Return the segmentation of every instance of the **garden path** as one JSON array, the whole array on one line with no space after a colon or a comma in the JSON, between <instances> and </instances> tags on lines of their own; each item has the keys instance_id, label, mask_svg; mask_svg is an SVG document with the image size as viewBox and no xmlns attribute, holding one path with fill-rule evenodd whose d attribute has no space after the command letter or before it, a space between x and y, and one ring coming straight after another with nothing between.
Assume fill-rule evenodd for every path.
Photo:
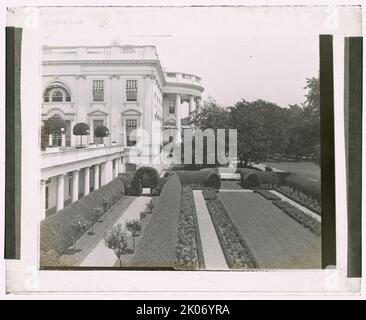
<instances>
[{"instance_id":1,"label":"garden path","mask_svg":"<svg viewBox=\"0 0 366 320\"><path fill-rule=\"evenodd\" d=\"M226 263L226 260L223 253L207 208L206 203L201 190L194 190L193 192L197 215L198 225L200 232L202 248L205 264L205 270L225 270L229 269Z\"/></svg>"},{"instance_id":2,"label":"garden path","mask_svg":"<svg viewBox=\"0 0 366 320\"><path fill-rule=\"evenodd\" d=\"M97 245L82 262L81 266L111 267L113 267L117 259L113 251L105 246L103 238ZM122 215L116 222L114 225L121 223L124 225L127 220L140 218L140 212L144 211L148 202L151 200L151 197L140 196L135 199L129 206Z\"/></svg>"},{"instance_id":3,"label":"garden path","mask_svg":"<svg viewBox=\"0 0 366 320\"><path fill-rule=\"evenodd\" d=\"M310 216L319 222L321 222L321 218L319 215L305 207L287 197L280 193L274 190L270 190L270 192L279 197L280 199L289 203L293 206L297 208L306 214Z\"/></svg>"}]
</instances>

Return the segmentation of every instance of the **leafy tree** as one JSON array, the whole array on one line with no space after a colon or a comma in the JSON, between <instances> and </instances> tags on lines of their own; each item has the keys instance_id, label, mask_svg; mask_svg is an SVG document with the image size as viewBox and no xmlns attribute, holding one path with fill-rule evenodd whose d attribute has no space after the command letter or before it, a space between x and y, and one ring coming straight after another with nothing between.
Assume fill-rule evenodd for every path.
<instances>
[{"instance_id":1,"label":"leafy tree","mask_svg":"<svg viewBox=\"0 0 366 320\"><path fill-rule=\"evenodd\" d=\"M135 238L141 230L142 229L142 225L141 221L137 219L132 219L134 220L130 220L126 221L126 227L128 231L130 231L133 237L133 251L135 251Z\"/></svg>"},{"instance_id":2,"label":"leafy tree","mask_svg":"<svg viewBox=\"0 0 366 320\"><path fill-rule=\"evenodd\" d=\"M103 125L99 125L101 126L97 126L94 130L94 135L97 137L102 139L103 141L103 138L108 136L109 135L109 131L107 127Z\"/></svg>"},{"instance_id":3,"label":"leafy tree","mask_svg":"<svg viewBox=\"0 0 366 320\"><path fill-rule=\"evenodd\" d=\"M121 267L122 265L121 256L126 253L128 243L127 242L128 237L127 232L123 227L121 223L119 223L111 228L108 232L105 233L104 238L105 245L113 251L117 257L119 261L119 266Z\"/></svg>"},{"instance_id":4,"label":"leafy tree","mask_svg":"<svg viewBox=\"0 0 366 320\"><path fill-rule=\"evenodd\" d=\"M46 120L44 126L46 131L50 134L62 134L66 129L66 123L64 119L57 115L55 115Z\"/></svg>"},{"instance_id":5,"label":"leafy tree","mask_svg":"<svg viewBox=\"0 0 366 320\"><path fill-rule=\"evenodd\" d=\"M81 137L80 142L80 146L82 146L82 136L84 135L88 135L90 131L89 125L85 123L81 122L76 124L75 125L73 128L73 134L75 135L79 135Z\"/></svg>"}]
</instances>

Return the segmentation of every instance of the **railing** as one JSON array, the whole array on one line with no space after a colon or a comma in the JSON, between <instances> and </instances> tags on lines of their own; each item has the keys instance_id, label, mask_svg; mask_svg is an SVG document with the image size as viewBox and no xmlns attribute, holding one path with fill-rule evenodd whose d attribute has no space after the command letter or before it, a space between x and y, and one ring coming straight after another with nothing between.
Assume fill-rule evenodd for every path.
<instances>
[{"instance_id":1,"label":"railing","mask_svg":"<svg viewBox=\"0 0 366 320\"><path fill-rule=\"evenodd\" d=\"M155 46L99 46L65 47L53 47L43 46L43 60L47 61L66 60L73 60L104 59L127 60L158 60L159 58L157 54Z\"/></svg>"},{"instance_id":2,"label":"railing","mask_svg":"<svg viewBox=\"0 0 366 320\"><path fill-rule=\"evenodd\" d=\"M201 78L195 75L191 74L176 72L165 72L166 81L169 82L176 83L180 83L191 84L201 86Z\"/></svg>"},{"instance_id":3,"label":"railing","mask_svg":"<svg viewBox=\"0 0 366 320\"><path fill-rule=\"evenodd\" d=\"M79 148L81 149L72 148L68 149L68 148L63 149L61 148L55 151L45 151L41 153L41 167L42 169L75 162L80 161L101 157L111 155L118 152L123 152L125 148L121 145L115 145L113 146L107 146L88 148Z\"/></svg>"}]
</instances>

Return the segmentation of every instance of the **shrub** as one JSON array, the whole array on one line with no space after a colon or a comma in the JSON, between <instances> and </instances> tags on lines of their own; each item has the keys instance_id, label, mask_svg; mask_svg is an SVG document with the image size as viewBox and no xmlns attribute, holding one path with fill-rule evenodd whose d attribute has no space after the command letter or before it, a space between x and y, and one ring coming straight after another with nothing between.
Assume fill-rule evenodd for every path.
<instances>
[{"instance_id":1,"label":"shrub","mask_svg":"<svg viewBox=\"0 0 366 320\"><path fill-rule=\"evenodd\" d=\"M142 191L143 186L152 188L153 189L157 187L159 176L158 172L155 168L149 167L140 167L135 173L132 180L131 184L131 188L134 195L136 196L140 196ZM149 175L150 179L144 179L144 175Z\"/></svg>"},{"instance_id":2,"label":"shrub","mask_svg":"<svg viewBox=\"0 0 366 320\"><path fill-rule=\"evenodd\" d=\"M86 123L81 122L76 124L75 124L73 128L73 134L76 135L86 135L88 134L90 129L88 124Z\"/></svg>"},{"instance_id":3,"label":"shrub","mask_svg":"<svg viewBox=\"0 0 366 320\"><path fill-rule=\"evenodd\" d=\"M180 211L180 206L182 186L177 176L172 174L167 180L160 195L157 199L152 211L153 215L148 225L147 225L142 238L137 247L136 253L131 264L136 267L170 268L174 268L175 260L175 250L177 241L178 219Z\"/></svg>"},{"instance_id":4,"label":"shrub","mask_svg":"<svg viewBox=\"0 0 366 320\"><path fill-rule=\"evenodd\" d=\"M259 194L265 198L265 199L273 201L282 200L279 197L267 190L258 189L253 192L255 192Z\"/></svg>"},{"instance_id":5,"label":"shrub","mask_svg":"<svg viewBox=\"0 0 366 320\"><path fill-rule=\"evenodd\" d=\"M303 176L298 174L292 173L286 177L283 182L286 186L287 185L312 197L319 201L321 200L321 186L319 182L314 181L310 180Z\"/></svg>"},{"instance_id":6,"label":"shrub","mask_svg":"<svg viewBox=\"0 0 366 320\"><path fill-rule=\"evenodd\" d=\"M182 191L181 206L178 225L178 240L176 248L176 268L194 270L204 263L203 260L203 255L201 245L195 206L194 202L193 193L190 187L184 186Z\"/></svg>"},{"instance_id":7,"label":"shrub","mask_svg":"<svg viewBox=\"0 0 366 320\"><path fill-rule=\"evenodd\" d=\"M135 237L138 236L141 231L142 227L141 221L137 219L132 219L134 220L130 220L126 221L125 225L127 230L132 233L133 239L133 251L135 251Z\"/></svg>"},{"instance_id":8,"label":"shrub","mask_svg":"<svg viewBox=\"0 0 366 320\"><path fill-rule=\"evenodd\" d=\"M235 172L240 173L242 185L246 187L257 187L265 185L273 186L271 185L277 185L279 181L278 175L276 173L272 172L267 172L244 168L237 168Z\"/></svg>"},{"instance_id":9,"label":"shrub","mask_svg":"<svg viewBox=\"0 0 366 320\"><path fill-rule=\"evenodd\" d=\"M108 128L103 125L99 125L101 126L97 126L94 130L94 135L97 137L103 138L109 135L109 131Z\"/></svg>"},{"instance_id":10,"label":"shrub","mask_svg":"<svg viewBox=\"0 0 366 320\"><path fill-rule=\"evenodd\" d=\"M93 214L93 210L96 208L108 208L124 195L124 190L123 183L119 180L115 178L113 181L73 203L61 210L45 219L41 222L40 233L40 237L41 255L46 253L50 250L54 250L57 254L62 255L67 248L74 244L75 238L75 229L80 221L85 222L86 228L90 226L94 223L95 216ZM78 238L82 235L79 231Z\"/></svg>"},{"instance_id":11,"label":"shrub","mask_svg":"<svg viewBox=\"0 0 366 320\"><path fill-rule=\"evenodd\" d=\"M202 194L203 192L203 196L205 200L212 200L216 199L216 192L214 190L208 189L203 189Z\"/></svg>"},{"instance_id":12,"label":"shrub","mask_svg":"<svg viewBox=\"0 0 366 320\"><path fill-rule=\"evenodd\" d=\"M221 181L220 178L217 173L215 173L211 170L205 170L201 171L175 171L175 172L178 176L182 185L197 186L199 186L201 190L204 187L210 187L214 188L219 189L221 185Z\"/></svg>"},{"instance_id":13,"label":"shrub","mask_svg":"<svg viewBox=\"0 0 366 320\"><path fill-rule=\"evenodd\" d=\"M118 258L120 267L122 266L121 256L126 253L128 243L127 242L128 237L126 231L123 227L121 223L117 224L118 225L113 226L111 230L104 234L104 240L106 247L110 248L114 252L117 257Z\"/></svg>"},{"instance_id":14,"label":"shrub","mask_svg":"<svg viewBox=\"0 0 366 320\"><path fill-rule=\"evenodd\" d=\"M44 125L45 129L48 134L62 134L62 132L66 130L66 121L59 116L55 115L46 120Z\"/></svg>"},{"instance_id":15,"label":"shrub","mask_svg":"<svg viewBox=\"0 0 366 320\"><path fill-rule=\"evenodd\" d=\"M255 259L244 239L231 219L225 208L222 204L218 197L214 200L210 200L206 201L207 207L222 249L228 266L235 269L246 268L256 268L258 267Z\"/></svg>"},{"instance_id":16,"label":"shrub","mask_svg":"<svg viewBox=\"0 0 366 320\"><path fill-rule=\"evenodd\" d=\"M289 203L285 201L275 201L272 203L282 210L291 217L297 221L302 225L307 228L316 235L319 236L321 235L321 224L317 220L306 214L297 208L293 206Z\"/></svg>"},{"instance_id":17,"label":"shrub","mask_svg":"<svg viewBox=\"0 0 366 320\"><path fill-rule=\"evenodd\" d=\"M265 166L265 171L269 172L273 172L273 171L272 167L268 166Z\"/></svg>"}]
</instances>

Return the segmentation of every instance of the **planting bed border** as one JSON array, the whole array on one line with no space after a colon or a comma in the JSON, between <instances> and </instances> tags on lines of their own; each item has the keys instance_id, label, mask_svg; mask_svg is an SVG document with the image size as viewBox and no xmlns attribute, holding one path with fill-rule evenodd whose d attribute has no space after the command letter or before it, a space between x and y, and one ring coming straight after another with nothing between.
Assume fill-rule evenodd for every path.
<instances>
[{"instance_id":1,"label":"planting bed border","mask_svg":"<svg viewBox=\"0 0 366 320\"><path fill-rule=\"evenodd\" d=\"M319 212L315 210L306 204L305 204L301 202L293 196L289 195L278 188L273 188L273 190L278 192L284 196L288 198L302 206L313 212L321 217L321 212Z\"/></svg>"},{"instance_id":2,"label":"planting bed border","mask_svg":"<svg viewBox=\"0 0 366 320\"><path fill-rule=\"evenodd\" d=\"M230 252L230 248L232 248L232 244L225 245L225 242L223 238L223 234L220 227L216 217L212 210L211 203L215 202L218 204L222 215L226 218L227 223L228 223L232 226L232 230L236 235L236 240L239 244L245 253L245 259L249 261L241 262L248 265L247 269L258 269L259 267L254 256L245 240L233 222L224 205L221 199L218 194L215 200L207 200L206 205L208 210L216 233L227 264L230 269L236 269L240 270L245 268L241 267L236 267L231 253Z\"/></svg>"}]
</instances>

